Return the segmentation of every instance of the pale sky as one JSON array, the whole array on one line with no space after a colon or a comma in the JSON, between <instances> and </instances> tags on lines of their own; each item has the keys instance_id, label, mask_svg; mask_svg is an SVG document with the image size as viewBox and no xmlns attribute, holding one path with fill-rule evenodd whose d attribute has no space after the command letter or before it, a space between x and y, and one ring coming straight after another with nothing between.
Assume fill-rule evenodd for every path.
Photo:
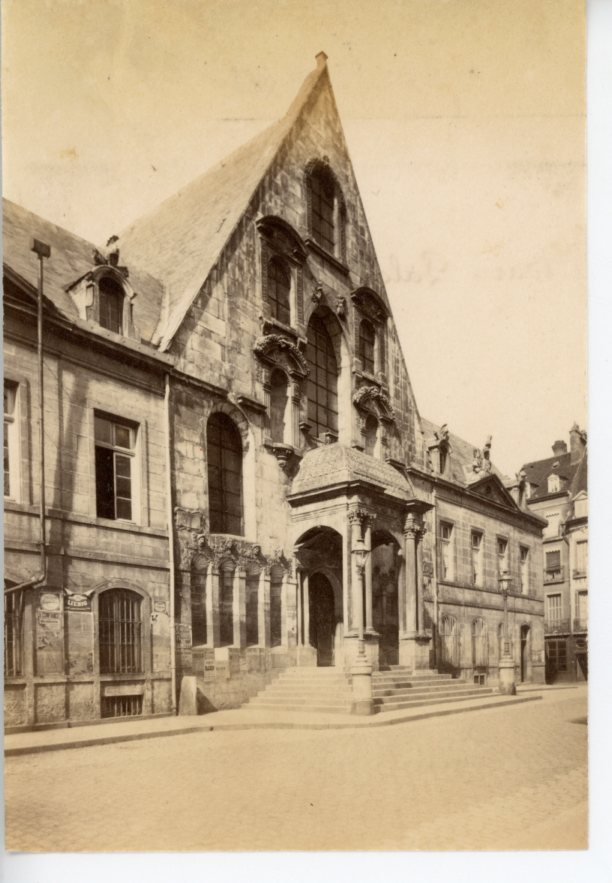
<instances>
[{"instance_id":1,"label":"pale sky","mask_svg":"<svg viewBox=\"0 0 612 883\"><path fill-rule=\"evenodd\" d=\"M566 437L573 421L586 425L586 322L584 152L584 27L582 3L575 0L315 0L171 0L3 0L4 196L97 243L103 242L284 113L321 49L328 54L332 83L421 414L480 446L493 434L493 460L512 475L524 461L548 456L553 440Z\"/></svg>"}]
</instances>

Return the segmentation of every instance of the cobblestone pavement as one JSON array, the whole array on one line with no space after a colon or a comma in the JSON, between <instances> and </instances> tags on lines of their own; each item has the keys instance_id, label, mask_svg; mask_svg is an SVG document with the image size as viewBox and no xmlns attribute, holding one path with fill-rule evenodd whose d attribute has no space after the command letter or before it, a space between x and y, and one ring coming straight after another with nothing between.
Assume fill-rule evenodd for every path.
<instances>
[{"instance_id":1,"label":"cobblestone pavement","mask_svg":"<svg viewBox=\"0 0 612 883\"><path fill-rule=\"evenodd\" d=\"M8 758L5 765L6 823L7 849L29 851L97 851L343 849L586 849L587 783L586 689L553 693L540 702L365 731L252 731L205 733Z\"/></svg>"}]
</instances>

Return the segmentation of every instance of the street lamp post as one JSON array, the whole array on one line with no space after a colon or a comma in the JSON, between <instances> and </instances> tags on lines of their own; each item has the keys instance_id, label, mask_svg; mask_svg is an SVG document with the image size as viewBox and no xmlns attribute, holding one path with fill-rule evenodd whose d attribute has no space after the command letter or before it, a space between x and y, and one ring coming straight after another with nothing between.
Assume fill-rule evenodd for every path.
<instances>
[{"instance_id":1,"label":"street lamp post","mask_svg":"<svg viewBox=\"0 0 612 883\"><path fill-rule=\"evenodd\" d=\"M512 580L511 576L508 571L504 571L499 578L500 588L503 600L503 641L502 652L499 662L499 692L505 695L516 695L515 672L514 660L511 651L511 646L508 622L508 594L511 586Z\"/></svg>"},{"instance_id":2,"label":"street lamp post","mask_svg":"<svg viewBox=\"0 0 612 883\"><path fill-rule=\"evenodd\" d=\"M364 578L366 561L371 551L365 548L363 538L359 537L354 544L352 551L354 558L358 578L357 605L358 647L356 659L350 670L352 679L353 700L351 709L354 714L368 715L373 713L372 680L372 667L367 658L365 650L364 600Z\"/></svg>"}]
</instances>

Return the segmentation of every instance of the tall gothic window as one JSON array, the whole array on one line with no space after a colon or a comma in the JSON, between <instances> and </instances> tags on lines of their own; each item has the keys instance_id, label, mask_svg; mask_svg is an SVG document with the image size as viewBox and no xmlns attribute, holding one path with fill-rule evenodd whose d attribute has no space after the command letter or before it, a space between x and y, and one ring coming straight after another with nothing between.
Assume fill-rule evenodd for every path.
<instances>
[{"instance_id":1,"label":"tall gothic window","mask_svg":"<svg viewBox=\"0 0 612 883\"><path fill-rule=\"evenodd\" d=\"M332 174L324 166L316 166L310 174L311 220L312 235L316 242L332 254L334 254L336 242L335 219L335 192L336 186Z\"/></svg>"},{"instance_id":2,"label":"tall gothic window","mask_svg":"<svg viewBox=\"0 0 612 883\"><path fill-rule=\"evenodd\" d=\"M242 444L239 432L231 419L223 413L215 413L209 418L207 430L208 480L210 529L211 533L243 534L242 473Z\"/></svg>"},{"instance_id":3,"label":"tall gothic window","mask_svg":"<svg viewBox=\"0 0 612 883\"><path fill-rule=\"evenodd\" d=\"M359 345L359 354L363 370L368 373L373 374L375 370L375 332L374 328L370 322L366 320L362 320L360 324Z\"/></svg>"},{"instance_id":4,"label":"tall gothic window","mask_svg":"<svg viewBox=\"0 0 612 883\"><path fill-rule=\"evenodd\" d=\"M277 257L272 257L268 263L268 284L267 288L268 296L272 317L286 325L291 325L290 299L291 281L290 273L284 261Z\"/></svg>"},{"instance_id":5,"label":"tall gothic window","mask_svg":"<svg viewBox=\"0 0 612 883\"><path fill-rule=\"evenodd\" d=\"M323 321L316 316L310 320L307 333L307 358L310 368L310 373L307 384L308 412L308 420L312 428L312 434L317 437L328 431L336 434L338 430L338 402L337 387L338 369L333 344Z\"/></svg>"}]
</instances>

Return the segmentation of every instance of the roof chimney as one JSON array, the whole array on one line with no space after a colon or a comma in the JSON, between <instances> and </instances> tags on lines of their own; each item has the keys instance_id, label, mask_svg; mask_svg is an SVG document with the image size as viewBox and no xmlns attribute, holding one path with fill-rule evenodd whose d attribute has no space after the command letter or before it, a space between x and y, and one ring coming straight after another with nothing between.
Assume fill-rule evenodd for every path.
<instances>
[{"instance_id":1,"label":"roof chimney","mask_svg":"<svg viewBox=\"0 0 612 883\"><path fill-rule=\"evenodd\" d=\"M320 51L315 56L318 68L322 68L326 66L326 64L328 57L324 51Z\"/></svg>"},{"instance_id":2,"label":"roof chimney","mask_svg":"<svg viewBox=\"0 0 612 883\"><path fill-rule=\"evenodd\" d=\"M560 456L567 453L567 444L561 440L557 440L553 443L552 448L553 454L556 456Z\"/></svg>"},{"instance_id":3,"label":"roof chimney","mask_svg":"<svg viewBox=\"0 0 612 883\"><path fill-rule=\"evenodd\" d=\"M581 460L586 447L586 433L580 429L577 423L574 423L570 431L570 461L573 466Z\"/></svg>"}]
</instances>

